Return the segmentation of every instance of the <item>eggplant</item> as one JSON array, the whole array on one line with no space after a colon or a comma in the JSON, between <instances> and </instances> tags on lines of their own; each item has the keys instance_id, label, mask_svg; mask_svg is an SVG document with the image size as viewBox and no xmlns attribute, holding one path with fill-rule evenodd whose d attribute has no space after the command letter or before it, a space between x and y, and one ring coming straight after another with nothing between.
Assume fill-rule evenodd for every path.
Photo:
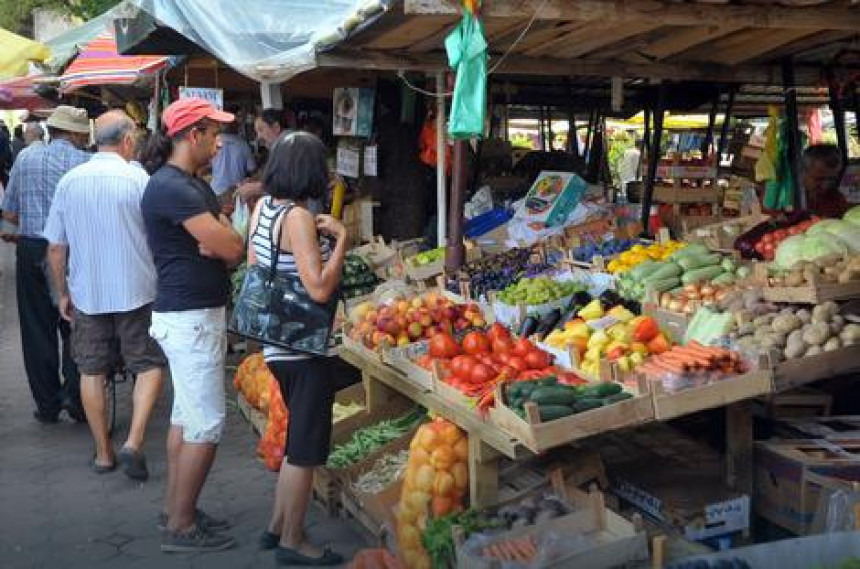
<instances>
[{"instance_id":1,"label":"eggplant","mask_svg":"<svg viewBox=\"0 0 860 569\"><path fill-rule=\"evenodd\" d=\"M626 308L633 313L637 315L642 315L642 307L640 302L636 300L628 299L624 299L621 304Z\"/></svg>"},{"instance_id":2,"label":"eggplant","mask_svg":"<svg viewBox=\"0 0 860 569\"><path fill-rule=\"evenodd\" d=\"M527 338L534 334L538 327L539 323L538 319L533 316L528 316L523 322L519 329L518 334L521 338Z\"/></svg>"},{"instance_id":3,"label":"eggplant","mask_svg":"<svg viewBox=\"0 0 860 569\"><path fill-rule=\"evenodd\" d=\"M608 289L601 294L598 298L605 309L610 309L623 303L624 299L614 290Z\"/></svg>"},{"instance_id":4,"label":"eggplant","mask_svg":"<svg viewBox=\"0 0 860 569\"><path fill-rule=\"evenodd\" d=\"M543 317L536 329L536 333L540 341L555 328L561 320L562 314L560 309L556 308Z\"/></svg>"},{"instance_id":5,"label":"eggplant","mask_svg":"<svg viewBox=\"0 0 860 569\"><path fill-rule=\"evenodd\" d=\"M574 293L570 304L574 305L584 306L591 302L593 298L587 291L578 291Z\"/></svg>"}]
</instances>

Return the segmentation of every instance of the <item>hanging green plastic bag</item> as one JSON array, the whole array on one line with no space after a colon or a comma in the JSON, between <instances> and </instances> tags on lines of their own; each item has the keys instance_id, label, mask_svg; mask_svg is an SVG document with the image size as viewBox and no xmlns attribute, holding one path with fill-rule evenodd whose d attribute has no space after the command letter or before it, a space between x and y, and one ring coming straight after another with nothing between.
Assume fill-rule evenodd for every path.
<instances>
[{"instance_id":1,"label":"hanging green plastic bag","mask_svg":"<svg viewBox=\"0 0 860 569\"><path fill-rule=\"evenodd\" d=\"M456 79L448 128L449 136L453 139L468 139L483 136L487 102L487 51L488 45L485 38L482 23L471 12L464 10L463 17L457 28L444 41L450 67L456 69Z\"/></svg>"}]
</instances>

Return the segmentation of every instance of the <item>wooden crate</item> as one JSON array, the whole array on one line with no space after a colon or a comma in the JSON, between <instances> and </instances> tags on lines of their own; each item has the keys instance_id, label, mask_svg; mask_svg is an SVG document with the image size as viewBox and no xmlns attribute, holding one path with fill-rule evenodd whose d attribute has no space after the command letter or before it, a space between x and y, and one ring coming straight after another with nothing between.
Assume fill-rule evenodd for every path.
<instances>
[{"instance_id":1,"label":"wooden crate","mask_svg":"<svg viewBox=\"0 0 860 569\"><path fill-rule=\"evenodd\" d=\"M774 391L779 392L819 380L860 371L860 345L852 345L818 355L789 360L772 365L774 376Z\"/></svg>"},{"instance_id":2,"label":"wooden crate","mask_svg":"<svg viewBox=\"0 0 860 569\"><path fill-rule=\"evenodd\" d=\"M761 409L758 414L770 419L783 419L800 417L807 418L818 416L829 416L834 397L830 394L810 387L800 387L768 396L759 400Z\"/></svg>"},{"instance_id":3,"label":"wooden crate","mask_svg":"<svg viewBox=\"0 0 860 569\"><path fill-rule=\"evenodd\" d=\"M807 417L801 418L797 417L783 418L777 421L776 430L781 437L798 439L805 438L810 438L828 440L860 440L860 415L846 416Z\"/></svg>"},{"instance_id":4,"label":"wooden crate","mask_svg":"<svg viewBox=\"0 0 860 569\"><path fill-rule=\"evenodd\" d=\"M522 442L527 448L537 453L606 431L614 430L645 423L654 419L654 410L651 395L644 394L616 403L547 422L541 422L535 405L527 404L527 419L523 419L512 409L505 404L500 386L496 392L495 405L490 411L490 420L501 429Z\"/></svg>"},{"instance_id":5,"label":"wooden crate","mask_svg":"<svg viewBox=\"0 0 860 569\"><path fill-rule=\"evenodd\" d=\"M770 216L755 211L751 215L730 219L726 219L707 225L696 227L685 233L685 240L692 242L700 242L712 249L719 250L732 250L737 237L759 224L769 220Z\"/></svg>"},{"instance_id":6,"label":"wooden crate","mask_svg":"<svg viewBox=\"0 0 860 569\"><path fill-rule=\"evenodd\" d=\"M256 434L262 437L265 432L268 420L267 416L252 406L240 391L237 395L237 404L240 412L250 425Z\"/></svg>"},{"instance_id":7,"label":"wooden crate","mask_svg":"<svg viewBox=\"0 0 860 569\"><path fill-rule=\"evenodd\" d=\"M667 420L700 411L724 406L736 402L771 393L773 388L772 373L767 369L763 369L717 381L709 384L680 390L668 393L660 382L649 382L648 386L653 398L654 415L657 420Z\"/></svg>"},{"instance_id":8,"label":"wooden crate","mask_svg":"<svg viewBox=\"0 0 860 569\"><path fill-rule=\"evenodd\" d=\"M415 359L427 353L428 345L428 341L421 341L406 346L383 351L382 356L382 361L388 365L402 372L404 381L408 382L425 391L433 391L434 387L434 380L432 371L423 368L415 363Z\"/></svg>"},{"instance_id":9,"label":"wooden crate","mask_svg":"<svg viewBox=\"0 0 860 569\"><path fill-rule=\"evenodd\" d=\"M765 301L778 303L809 304L820 304L827 301L840 301L860 298L860 280L846 283L824 283L808 284L798 287L762 286L762 294Z\"/></svg>"},{"instance_id":10,"label":"wooden crate","mask_svg":"<svg viewBox=\"0 0 860 569\"><path fill-rule=\"evenodd\" d=\"M718 188L711 187L707 188L689 188L659 185L654 188L653 200L655 203L678 204L712 203L716 204L720 203L722 197L721 192Z\"/></svg>"},{"instance_id":11,"label":"wooden crate","mask_svg":"<svg viewBox=\"0 0 860 569\"><path fill-rule=\"evenodd\" d=\"M819 439L783 440L757 442L755 448L755 499L754 504L756 513L773 523L799 535L809 534L821 498L823 489L857 491L860 486L860 441L827 441Z\"/></svg>"},{"instance_id":12,"label":"wooden crate","mask_svg":"<svg viewBox=\"0 0 860 569\"><path fill-rule=\"evenodd\" d=\"M550 568L586 567L590 569L607 569L636 562L642 562L648 559L647 535L641 529L610 510L606 507L603 494L594 487L588 494L568 486L562 491L554 488L554 492L574 506L573 512L538 525L513 529L493 536L492 542L501 540L522 538L532 536L540 541L542 536L555 534L561 539L575 540L560 551L558 555L540 566ZM457 545L457 569L483 569L502 566L469 554L463 540L455 538Z\"/></svg>"},{"instance_id":13,"label":"wooden crate","mask_svg":"<svg viewBox=\"0 0 860 569\"><path fill-rule=\"evenodd\" d=\"M650 302L642 304L643 314L654 318L657 322L661 330L667 331L670 335L670 339L675 343L683 343L687 327L689 325L690 317L684 314L665 309L654 303Z\"/></svg>"}]
</instances>

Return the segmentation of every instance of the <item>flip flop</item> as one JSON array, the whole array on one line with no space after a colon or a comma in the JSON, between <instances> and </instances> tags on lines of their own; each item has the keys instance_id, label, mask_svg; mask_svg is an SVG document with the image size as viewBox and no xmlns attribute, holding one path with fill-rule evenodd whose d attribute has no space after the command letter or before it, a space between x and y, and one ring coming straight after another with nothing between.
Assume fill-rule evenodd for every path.
<instances>
[{"instance_id":1,"label":"flip flop","mask_svg":"<svg viewBox=\"0 0 860 569\"><path fill-rule=\"evenodd\" d=\"M91 465L94 472L101 475L115 471L117 467L116 461L110 465L101 465L96 462L97 456L98 455L94 454L92 460Z\"/></svg>"},{"instance_id":2,"label":"flip flop","mask_svg":"<svg viewBox=\"0 0 860 569\"><path fill-rule=\"evenodd\" d=\"M277 565L323 566L334 566L344 563L344 559L342 555L334 552L327 548L323 550L323 555L319 557L313 557L307 556L293 549L279 546L275 549Z\"/></svg>"}]
</instances>

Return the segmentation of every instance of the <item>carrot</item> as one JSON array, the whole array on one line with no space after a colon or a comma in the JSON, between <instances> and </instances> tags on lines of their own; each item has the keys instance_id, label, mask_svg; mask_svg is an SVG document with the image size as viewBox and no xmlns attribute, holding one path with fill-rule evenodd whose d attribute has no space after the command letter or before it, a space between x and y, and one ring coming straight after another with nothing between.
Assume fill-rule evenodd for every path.
<instances>
[{"instance_id":1,"label":"carrot","mask_svg":"<svg viewBox=\"0 0 860 569\"><path fill-rule=\"evenodd\" d=\"M712 363L709 359L700 356L683 353L676 353L668 352L662 355L663 359L677 363L684 366L685 368L692 369L698 367L706 368L711 367Z\"/></svg>"},{"instance_id":2,"label":"carrot","mask_svg":"<svg viewBox=\"0 0 860 569\"><path fill-rule=\"evenodd\" d=\"M517 561L523 561L525 560L522 556L515 540L511 540L506 542L505 541L505 546L512 560Z\"/></svg>"},{"instance_id":3,"label":"carrot","mask_svg":"<svg viewBox=\"0 0 860 569\"><path fill-rule=\"evenodd\" d=\"M501 551L498 543L494 543L487 546L489 552L489 556L496 559L503 560L504 556Z\"/></svg>"},{"instance_id":4,"label":"carrot","mask_svg":"<svg viewBox=\"0 0 860 569\"><path fill-rule=\"evenodd\" d=\"M533 536L529 536L523 543L523 547L524 551L528 557L528 560L531 561L536 556L537 552Z\"/></svg>"},{"instance_id":5,"label":"carrot","mask_svg":"<svg viewBox=\"0 0 860 569\"><path fill-rule=\"evenodd\" d=\"M534 556L532 552L529 547L529 542L528 538L523 538L525 539L515 541L514 546L518 549L520 558L524 562L529 562Z\"/></svg>"}]
</instances>

